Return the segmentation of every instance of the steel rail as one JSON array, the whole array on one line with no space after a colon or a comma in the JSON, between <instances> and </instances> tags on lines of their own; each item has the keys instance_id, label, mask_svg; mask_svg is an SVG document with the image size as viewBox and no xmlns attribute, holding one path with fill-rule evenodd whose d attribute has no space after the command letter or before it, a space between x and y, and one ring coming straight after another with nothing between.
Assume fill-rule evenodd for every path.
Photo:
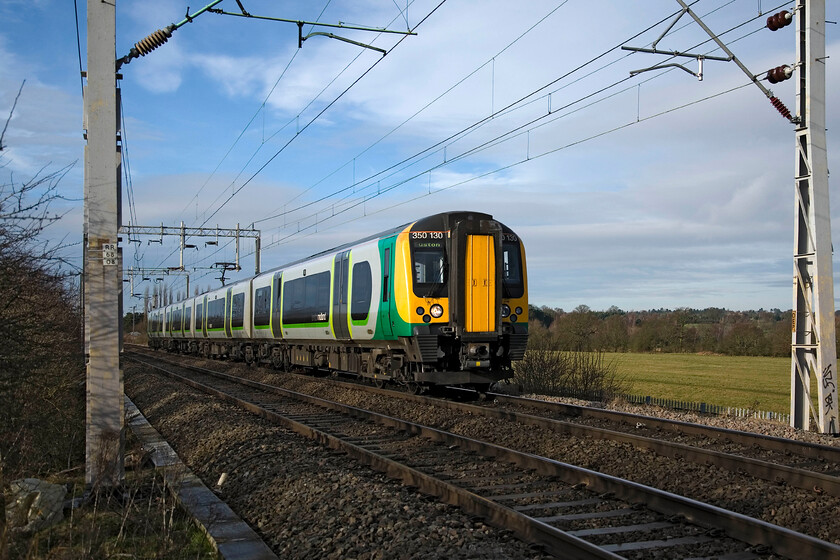
<instances>
[{"instance_id":1,"label":"steel rail","mask_svg":"<svg viewBox=\"0 0 840 560\"><path fill-rule=\"evenodd\" d=\"M660 455L677 459L683 459L700 464L710 465L736 472L743 472L761 479L773 482L783 482L790 486L807 490L815 490L820 489L831 495L840 496L840 478L821 473L729 453L711 450L685 444L652 438L635 434L580 424L518 412L498 409L413 395L405 395L401 398L414 402L429 404L447 409L530 425L578 437L583 437L627 443L636 447L653 451ZM372 387L370 392L379 391Z\"/></svg>"},{"instance_id":2,"label":"steel rail","mask_svg":"<svg viewBox=\"0 0 840 560\"><path fill-rule=\"evenodd\" d=\"M264 408L257 404L234 396L205 384L192 380L154 364L133 358L137 362L160 371L172 378L244 409L256 415L276 423L330 448L344 452L360 462L418 489L424 493L436 496L446 503L459 507L470 514L482 517L494 526L511 530L522 540L541 544L556 555L576 560L606 559L619 560L623 557L490 500L344 440L295 420ZM329 408L356 418L373 419L362 410L302 394L250 381L242 384ZM411 433L425 435L421 426L408 424L396 419L382 416L379 422L392 427L402 427ZM227 377L239 383L246 380L206 369L204 373L220 377ZM190 370L191 366L179 365Z\"/></svg>"},{"instance_id":3,"label":"steel rail","mask_svg":"<svg viewBox=\"0 0 840 560\"><path fill-rule=\"evenodd\" d=\"M662 456L718 467L739 473L743 473L772 482L782 482L790 486L806 490L817 491L821 490L833 496L840 496L840 477L743 456L635 434L580 424L518 412L397 392L403 400L476 415L530 425L574 436L621 442L652 451ZM328 383L351 388L374 394L393 396L396 391L334 380L321 380ZM683 423L692 428L708 428L709 432L698 432L693 434L712 438L722 430L740 435L770 437L719 428ZM514 399L518 405L523 401L528 405L535 403L553 405L547 409L555 413L560 408L571 406L581 408L576 405L569 405L516 397L504 397ZM784 447L775 451L795 452L800 442L775 438L785 443ZM840 451L828 446L818 446L814 444L804 444L807 452L817 451ZM661 420L653 417L631 415L632 420L652 424ZM741 444L753 444L752 439L746 439ZM502 400L502 395L494 395L497 401ZM630 421L620 416L625 423ZM595 409L596 414L603 409ZM615 412L621 415L629 414Z\"/></svg>"},{"instance_id":4,"label":"steel rail","mask_svg":"<svg viewBox=\"0 0 840 560\"><path fill-rule=\"evenodd\" d=\"M558 403L536 399L489 393L488 395L501 404L506 403L522 405L567 415L633 424L641 422L659 429L668 430L688 434L709 437L714 434L732 442L750 446L757 446L768 450L795 454L814 459L822 459L840 464L840 447L798 441L774 436L734 430L720 427L703 425L677 420L660 418L625 412L608 410L563 403Z\"/></svg>"},{"instance_id":5,"label":"steel rail","mask_svg":"<svg viewBox=\"0 0 840 560\"><path fill-rule=\"evenodd\" d=\"M251 388L312 404L356 418L387 426L508 462L544 475L554 476L569 484L584 484L592 491L611 494L630 503L641 502L651 509L667 515L681 515L689 521L702 526L722 528L729 536L752 545L770 546L775 552L791 558L811 558L840 559L840 546L750 517L616 477L527 453L521 452L388 416L254 381L193 366L179 365L183 369L192 370ZM590 554L594 545L463 489L391 460L275 413L251 402L243 400L150 363L135 358L139 363L155 368L196 388L208 392L266 418L277 421L298 432L333 448L345 450L352 456L393 477L398 478L469 512L486 518L493 524L514 530L520 536L540 543L566 557L573 557L569 547L580 544L580 554ZM593 557L616 558L600 548L598 553L609 555Z\"/></svg>"}]
</instances>

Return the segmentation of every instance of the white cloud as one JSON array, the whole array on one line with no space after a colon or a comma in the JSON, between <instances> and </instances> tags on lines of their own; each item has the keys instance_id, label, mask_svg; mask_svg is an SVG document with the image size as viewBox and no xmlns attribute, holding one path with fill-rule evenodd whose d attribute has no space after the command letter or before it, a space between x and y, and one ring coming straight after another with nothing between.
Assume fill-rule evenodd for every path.
<instances>
[{"instance_id":1,"label":"white cloud","mask_svg":"<svg viewBox=\"0 0 840 560\"><path fill-rule=\"evenodd\" d=\"M3 141L5 150L0 154L4 175L15 174L16 181L31 177L43 168L54 170L79 160L82 154L82 110L79 89L69 91L42 81L39 72L38 64L12 51L8 39L0 34L0 74L6 78L0 82L0 103L3 125L8 124ZM79 181L81 165L67 177L67 181ZM14 105L19 92L20 96Z\"/></svg>"},{"instance_id":2,"label":"white cloud","mask_svg":"<svg viewBox=\"0 0 840 560\"><path fill-rule=\"evenodd\" d=\"M494 0L480 4L447 2L306 130L294 135L381 56L325 37L313 37L298 51L294 25L203 15L177 31L169 43L125 67L123 84L139 220L150 223L197 222L276 154L276 158L211 221L223 225L248 222L338 191L380 171L373 180L286 217L262 223L268 241L292 234L293 243L281 243L266 251L266 259L277 264L438 211L467 208L491 213L521 234L528 249L532 298L537 304L637 307L723 305L734 308L789 306L792 219L793 131L755 87L748 87L603 135L599 134L740 85L747 79L733 63L707 61L702 83L679 70L629 79L629 70L658 63L664 57L616 51L546 89L552 96L495 118L468 135L444 143L405 169L383 171L558 78L677 8L672 0L649 0L642 11L627 2L570 0L529 33L517 38L560 3L554 1L513 3ZM30 106L22 105L7 139L15 140L14 168L32 170L47 161L81 153L78 82L66 77L60 86L48 80L46 57L27 56L12 38L0 43L0 73L11 78L0 83L0 108L16 90L15 76L29 74ZM724 37L754 73L793 59L793 33L758 32L760 19ZM120 4L117 55L149 33L183 17L187 3L155 1ZM321 20L387 25L404 2L330 2ZM253 0L246 5L253 13L314 20L323 6L300 3L279 8L276 3ZM720 32L757 15L755 4L735 3L705 18L711 28ZM661 41L662 48L686 49L706 38L692 23ZM457 161L457 156L523 124L532 130ZM332 30L338 34L391 49L399 37ZM405 185L332 218L333 210L402 181ZM840 167L832 142L838 115L829 97L829 166ZM437 4L433 0L417 0L408 10L413 25ZM794 101L792 81L773 87L790 108ZM665 23L629 42L640 47L657 38ZM621 79L627 81L577 104L573 102ZM596 104L586 105L641 80L645 83ZM839 57L838 43L829 36L829 61ZM829 72L829 93L840 87L838 73ZM149 261L167 256L146 245ZM557 113L527 126L550 108ZM314 233L312 211L323 221ZM276 82L264 110L257 112ZM204 186L197 205L190 200ZM424 174L445 159L450 163Z\"/></svg>"}]
</instances>

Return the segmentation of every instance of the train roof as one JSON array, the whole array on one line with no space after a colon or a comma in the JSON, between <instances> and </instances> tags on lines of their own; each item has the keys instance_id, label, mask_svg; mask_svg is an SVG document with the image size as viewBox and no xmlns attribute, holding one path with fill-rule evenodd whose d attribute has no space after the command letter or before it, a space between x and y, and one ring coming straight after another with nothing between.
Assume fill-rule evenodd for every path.
<instances>
[{"instance_id":1,"label":"train roof","mask_svg":"<svg viewBox=\"0 0 840 560\"><path fill-rule=\"evenodd\" d=\"M428 216L403 224L394 228L377 233L364 238L343 244L323 251L273 268L262 272L261 275L280 270L323 256L342 251L367 242L395 235L403 231L409 226L418 222L447 221L446 219L453 216L479 216L485 219L493 219L492 215L479 212L469 211L449 211Z\"/></svg>"},{"instance_id":2,"label":"train roof","mask_svg":"<svg viewBox=\"0 0 840 560\"><path fill-rule=\"evenodd\" d=\"M367 242L395 235L405 230L408 226L420 222L433 222L448 223L452 217L478 216L483 219L494 219L492 215L480 212L470 211L450 211L427 216L378 233L331 248L309 256L260 272L259 276L267 275L310 260L342 251ZM209 290L198 295L205 295L221 289L225 289L241 282L249 281L255 277L249 277L218 288ZM192 296L169 305L180 303L198 296ZM504 231L511 232L512 230L500 222Z\"/></svg>"}]
</instances>

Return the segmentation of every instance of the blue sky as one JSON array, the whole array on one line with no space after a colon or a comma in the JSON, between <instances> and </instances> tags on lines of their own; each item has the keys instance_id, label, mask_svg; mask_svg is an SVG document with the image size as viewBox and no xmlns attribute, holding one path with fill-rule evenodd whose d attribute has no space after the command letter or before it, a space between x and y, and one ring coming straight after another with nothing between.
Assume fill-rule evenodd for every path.
<instances>
[{"instance_id":1,"label":"blue sky","mask_svg":"<svg viewBox=\"0 0 840 560\"><path fill-rule=\"evenodd\" d=\"M794 130L756 89L733 63L706 61L703 82L678 69L629 76L629 72L665 60L662 56L621 52L616 45L647 46L660 35L679 6L674 0L481 2L402 0L292 2L244 0L244 7L254 15L400 29L417 26L414 37L322 29L389 50L387 56L324 37L313 37L297 49L297 25L205 14L177 30L166 45L122 68L122 92L134 214L139 225L254 226L262 231L264 269L440 211L468 209L491 213L519 233L526 245L532 303L568 309L581 305L635 309L720 306L732 309L791 308L792 288ZM50 229L54 238L80 239L83 215L82 101L73 3L50 0L0 2L0 115L7 116L22 81L27 81L4 141L2 180L25 180L46 165L49 171L77 162L61 183L65 219ZM761 28L780 3L763 0L700 0L693 8L722 36L754 74L795 60L793 25L775 33ZM188 4L177 0L117 1L117 57L154 30L183 19ZM233 244L217 248L201 246L185 254L194 287L218 287L217 273L201 267L234 259ZM125 244L125 266L178 266L177 237L162 244ZM704 33L686 15L658 47L718 55ZM838 91L838 25L827 25L828 92ZM837 111L830 92L827 103L829 168L837 168ZM253 243L243 240L240 278L253 271ZM790 108L795 104L792 80L771 87ZM82 67L86 66L85 2L79 1ZM840 21L838 2L828 2L827 20ZM223 0L219 7L237 12L235 0ZM832 210L833 238L837 240L838 214ZM132 219L125 192L123 222ZM69 256L82 263L78 244Z\"/></svg>"}]
</instances>

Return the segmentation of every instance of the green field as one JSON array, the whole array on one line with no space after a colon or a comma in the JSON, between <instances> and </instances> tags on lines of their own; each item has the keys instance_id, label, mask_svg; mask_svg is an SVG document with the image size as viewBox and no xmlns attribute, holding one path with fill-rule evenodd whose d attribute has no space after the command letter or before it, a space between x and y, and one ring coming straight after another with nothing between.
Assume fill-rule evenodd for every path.
<instances>
[{"instance_id":1,"label":"green field","mask_svg":"<svg viewBox=\"0 0 840 560\"><path fill-rule=\"evenodd\" d=\"M742 357L713 355L609 353L604 358L614 362L619 376L626 380L630 394L745 408L750 407L759 410L786 413L790 412L790 358ZM811 386L816 394L816 386L813 379Z\"/></svg>"}]
</instances>

